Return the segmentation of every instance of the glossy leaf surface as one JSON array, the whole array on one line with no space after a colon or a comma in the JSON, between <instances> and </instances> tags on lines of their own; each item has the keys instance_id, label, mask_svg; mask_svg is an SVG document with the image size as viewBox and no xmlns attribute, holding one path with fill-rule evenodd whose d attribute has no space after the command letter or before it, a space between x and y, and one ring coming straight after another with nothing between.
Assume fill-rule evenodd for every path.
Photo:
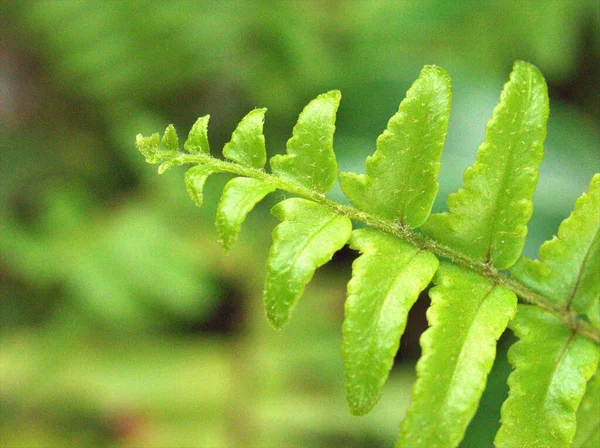
<instances>
[{"instance_id":1,"label":"glossy leaf surface","mask_svg":"<svg viewBox=\"0 0 600 448\"><path fill-rule=\"evenodd\" d=\"M345 318L343 326L343 343L342 347L348 404L352 413L356 415L366 414L380 398L383 386L387 379L399 346L400 338L405 329L408 312L420 294L430 282L439 264L437 258L429 252L420 251L413 246L390 235L371 229L361 229L353 231L350 243L351 248L360 251L362 255L354 261L352 278L348 285L348 298L345 305Z\"/></svg>"},{"instance_id":2,"label":"glossy leaf surface","mask_svg":"<svg viewBox=\"0 0 600 448\"><path fill-rule=\"evenodd\" d=\"M600 174L596 174L590 183L589 190L576 201L572 214L562 222L558 230L558 236L544 243L539 249L539 260L522 259L510 270L513 276L537 292L544 295L562 307L570 307L580 314L586 314L593 323L600 326L600 308L599 304L600 290Z\"/></svg>"},{"instance_id":3,"label":"glossy leaf surface","mask_svg":"<svg viewBox=\"0 0 600 448\"><path fill-rule=\"evenodd\" d=\"M189 132L188 138L184 144L184 149L188 152L193 154L195 153L210 154L210 149L207 131L210 115L199 117Z\"/></svg>"},{"instance_id":4,"label":"glossy leaf surface","mask_svg":"<svg viewBox=\"0 0 600 448\"><path fill-rule=\"evenodd\" d=\"M431 305L426 314L431 327L421 336L422 356L417 364L417 381L414 387L412 401L405 419L402 423L397 447L416 448L457 447L464 435L467 426L475 413L496 353L496 342L516 312L517 298L512 291L496 286L477 274L446 262L442 262L434 279L435 288L430 289Z\"/></svg>"},{"instance_id":5,"label":"glossy leaf surface","mask_svg":"<svg viewBox=\"0 0 600 448\"><path fill-rule=\"evenodd\" d=\"M377 138L377 148L374 154L366 159L366 174L340 173L340 183L343 190L354 206L362 210L387 219L397 219L415 229L425 222L428 217L439 187L437 181L440 165L439 161L442 151L448 126L451 103L451 91L450 78L446 70L433 66L425 66L417 79L408 91L397 112L390 120L386 130Z\"/></svg>"},{"instance_id":6,"label":"glossy leaf surface","mask_svg":"<svg viewBox=\"0 0 600 448\"><path fill-rule=\"evenodd\" d=\"M600 446L600 371L597 369L595 374L587 384L586 391L577 411L576 420L576 433L570 448L596 448Z\"/></svg>"},{"instance_id":7,"label":"glossy leaf surface","mask_svg":"<svg viewBox=\"0 0 600 448\"><path fill-rule=\"evenodd\" d=\"M217 209L216 224L220 242L227 251L237 239L240 231L241 226L247 215L254 207L259 202L268 194L275 191L275 187L251 178L237 177L230 180L225 186Z\"/></svg>"},{"instance_id":8,"label":"glossy leaf surface","mask_svg":"<svg viewBox=\"0 0 600 448\"><path fill-rule=\"evenodd\" d=\"M330 260L334 253L346 244L353 228L349 219L338 215L326 208L308 200L292 198L283 201L272 208L272 214L282 221L273 231L273 241L267 261L267 275L265 285L265 302L267 318L275 328L281 328L288 320L306 285L312 277L316 269Z\"/></svg>"},{"instance_id":9,"label":"glossy leaf surface","mask_svg":"<svg viewBox=\"0 0 600 448\"><path fill-rule=\"evenodd\" d=\"M517 316L511 323L510 327L520 340L509 349L508 357L515 370L511 374L508 380L510 390L508 399L504 402L501 412L502 425L495 438L496 448L507 448L533 446L548 447L569 447L575 433L575 412L585 392L587 382L596 370L599 357L599 348L594 342L584 336L573 334L566 325L554 315L538 307L527 305L519 305Z\"/></svg>"},{"instance_id":10,"label":"glossy leaf surface","mask_svg":"<svg viewBox=\"0 0 600 448\"><path fill-rule=\"evenodd\" d=\"M455 248L472 257L492 262L495 267L502 269L512 266L520 256L527 232L527 224L532 212L532 197L538 177L538 168L543 156L543 144L546 134L546 123L549 111L547 89L543 76L534 65L523 62L516 62L508 82L505 86L500 99L486 128L485 140L478 150L476 163L464 174L464 188L449 196L448 203L449 213L433 214L423 228L424 232L447 245Z\"/></svg>"},{"instance_id":11,"label":"glossy leaf surface","mask_svg":"<svg viewBox=\"0 0 600 448\"><path fill-rule=\"evenodd\" d=\"M203 187L209 175L219 171L212 167L203 165L197 165L187 170L184 177L186 189L190 197L198 207L201 207L203 203Z\"/></svg>"},{"instance_id":12,"label":"glossy leaf surface","mask_svg":"<svg viewBox=\"0 0 600 448\"><path fill-rule=\"evenodd\" d=\"M259 169L263 168L266 162L266 156L265 139L263 133L264 116L267 109L264 108L251 111L243 118L232 135L231 140L223 149L223 155L229 159L243 165Z\"/></svg>"},{"instance_id":13,"label":"glossy leaf surface","mask_svg":"<svg viewBox=\"0 0 600 448\"><path fill-rule=\"evenodd\" d=\"M273 173L283 177L291 179L313 190L324 193L330 190L334 184L337 176L337 164L333 150L333 137L335 130L336 113L342 96L339 91L335 90L318 96L308 104L300 114L292 136L287 143L287 155L275 155L270 161Z\"/></svg>"}]
</instances>

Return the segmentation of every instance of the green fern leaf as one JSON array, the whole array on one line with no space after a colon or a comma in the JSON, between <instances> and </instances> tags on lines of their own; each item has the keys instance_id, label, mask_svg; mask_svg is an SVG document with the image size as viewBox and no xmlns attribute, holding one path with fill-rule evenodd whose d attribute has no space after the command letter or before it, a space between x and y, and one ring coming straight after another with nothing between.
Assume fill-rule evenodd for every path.
<instances>
[{"instance_id":1,"label":"green fern leaf","mask_svg":"<svg viewBox=\"0 0 600 448\"><path fill-rule=\"evenodd\" d=\"M173 125L169 124L166 129L161 142L162 146L166 148L169 152L179 152L179 143L177 134L175 129Z\"/></svg>"},{"instance_id":2,"label":"green fern leaf","mask_svg":"<svg viewBox=\"0 0 600 448\"><path fill-rule=\"evenodd\" d=\"M442 262L434 280L435 287L429 292L433 303L426 314L431 327L421 336L423 354L417 365L418 379L413 390L413 399L406 417L401 426L397 447L416 448L456 447L462 439L466 428L475 413L496 353L496 343L516 311L517 299L514 293L504 288L496 286L477 274L447 262Z\"/></svg>"},{"instance_id":3,"label":"green fern leaf","mask_svg":"<svg viewBox=\"0 0 600 448\"><path fill-rule=\"evenodd\" d=\"M401 103L398 112L391 118L385 131L379 136L375 153L367 159L366 174L340 173L340 184L345 194L357 208L383 218L396 219L414 228L418 227L426 221L439 188L437 181L440 165L439 161L442 151L447 130L451 104L451 91L450 78L446 70L433 66L425 66Z\"/></svg>"},{"instance_id":4,"label":"green fern leaf","mask_svg":"<svg viewBox=\"0 0 600 448\"><path fill-rule=\"evenodd\" d=\"M498 269L505 269L513 265L520 256L525 240L527 224L532 212L531 198L537 182L538 168L543 156L543 143L546 133L546 123L549 111L547 89L543 76L534 65L523 62L516 62L508 82L505 86L499 103L487 125L485 142L479 148L475 164L464 173L464 188L449 196L448 203L449 213L433 214L423 227L424 232L451 247L458 249L470 256L492 262Z\"/></svg>"},{"instance_id":5,"label":"green fern leaf","mask_svg":"<svg viewBox=\"0 0 600 448\"><path fill-rule=\"evenodd\" d=\"M600 446L600 371L597 370L595 374L588 383L585 394L578 409L576 419L577 423L575 436L570 448L596 448Z\"/></svg>"},{"instance_id":6,"label":"green fern leaf","mask_svg":"<svg viewBox=\"0 0 600 448\"><path fill-rule=\"evenodd\" d=\"M282 221L273 231L273 241L267 261L267 275L265 285L265 303L267 316L271 324L276 328L281 328L288 320L306 285L312 277L316 269L329 261L334 253L346 244L351 235L352 225L349 219L338 215L324 207L308 200L292 198L281 202L272 208L272 214Z\"/></svg>"},{"instance_id":7,"label":"green fern leaf","mask_svg":"<svg viewBox=\"0 0 600 448\"><path fill-rule=\"evenodd\" d=\"M343 350L347 397L351 412L356 415L366 414L379 399L399 346L400 337L404 331L408 312L420 294L429 284L439 265L437 258L431 253L422 251L390 235L371 229L361 229L353 231L350 243L352 249L359 250L362 254L353 264L353 276L348 285L348 297L345 307L345 320L343 326Z\"/></svg>"},{"instance_id":8,"label":"green fern leaf","mask_svg":"<svg viewBox=\"0 0 600 448\"><path fill-rule=\"evenodd\" d=\"M318 96L308 104L301 113L293 131L293 136L287 141L287 155L277 155L271 158L270 162L273 172L279 176L291 179L311 189L324 194L331 189L337 177L337 164L333 150L333 137L335 130L335 119L341 96L339 91L335 90Z\"/></svg>"},{"instance_id":9,"label":"green fern leaf","mask_svg":"<svg viewBox=\"0 0 600 448\"><path fill-rule=\"evenodd\" d=\"M501 419L502 425L495 438L496 448L533 447L569 447L575 433L575 412L584 394L587 382L596 370L600 354L598 346L590 339L573 333L559 318L539 307L528 305L519 305L517 316L509 325L520 340L509 349L508 357L515 370L511 374L508 380L510 390L508 399L504 403L501 410Z\"/></svg>"},{"instance_id":10,"label":"green fern leaf","mask_svg":"<svg viewBox=\"0 0 600 448\"><path fill-rule=\"evenodd\" d=\"M247 215L254 207L259 202L268 194L275 191L275 187L255 179L240 177L232 179L225 185L222 196L217 209L216 220L216 224L220 242L227 251L237 239L240 231L241 226Z\"/></svg>"},{"instance_id":11,"label":"green fern leaf","mask_svg":"<svg viewBox=\"0 0 600 448\"><path fill-rule=\"evenodd\" d=\"M510 270L513 276L537 292L544 295L563 308L573 308L577 313L584 314L596 325L600 325L600 308L599 304L600 290L600 174L596 174L591 181L588 192L584 194L577 200L572 214L560 224L557 236L542 245L539 252L539 260L522 259Z\"/></svg>"},{"instance_id":12,"label":"green fern leaf","mask_svg":"<svg viewBox=\"0 0 600 448\"><path fill-rule=\"evenodd\" d=\"M207 129L210 116L206 115L207 116L200 117L195 123L189 133L188 138L184 144L184 149L188 152L194 154L194 153L209 154L210 152L210 148L208 138Z\"/></svg>"},{"instance_id":13,"label":"green fern leaf","mask_svg":"<svg viewBox=\"0 0 600 448\"><path fill-rule=\"evenodd\" d=\"M160 136L158 133L154 133L154 134L148 137L144 137L141 133L136 136L136 146L139 152L144 156L147 163L154 164L160 162L160 156L159 158L158 153L160 146Z\"/></svg>"},{"instance_id":14,"label":"green fern leaf","mask_svg":"<svg viewBox=\"0 0 600 448\"><path fill-rule=\"evenodd\" d=\"M265 139L263 133L264 116L267 109L263 108L253 110L246 115L238 125L232 135L231 140L223 149L223 156L242 165L259 169L263 168L266 162L266 156Z\"/></svg>"},{"instance_id":15,"label":"green fern leaf","mask_svg":"<svg viewBox=\"0 0 600 448\"><path fill-rule=\"evenodd\" d=\"M186 189L190 197L198 207L201 207L203 203L203 188L208 176L218 171L216 168L204 165L196 165L186 171L184 178Z\"/></svg>"}]
</instances>

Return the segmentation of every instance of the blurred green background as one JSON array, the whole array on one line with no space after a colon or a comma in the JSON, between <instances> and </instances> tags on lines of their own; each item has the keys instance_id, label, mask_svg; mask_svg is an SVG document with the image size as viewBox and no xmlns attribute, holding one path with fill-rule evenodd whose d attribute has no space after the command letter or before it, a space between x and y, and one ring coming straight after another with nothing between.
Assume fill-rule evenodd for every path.
<instances>
[{"instance_id":1,"label":"blurred green background","mask_svg":"<svg viewBox=\"0 0 600 448\"><path fill-rule=\"evenodd\" d=\"M442 166L440 195L435 207L442 211L447 194L460 186L464 169L471 164L489 118L515 58L531 61L541 69L550 85L551 109L545 159L542 166L526 252L533 257L542 241L552 236L600 164L600 7L597 0L456 2L452 1L305 0L287 1L14 1L0 2L0 370L0 443L2 447L391 447L409 399L428 298L422 297L415 307L384 397L368 417L351 417L345 403L340 351L345 288L355 254L345 249L316 274L287 329L277 333L268 326L261 307L263 267L275 221L267 210L282 194L269 199L251 214L234 249L228 256L217 246L213 220L224 177L213 176L207 183L205 207L197 209L184 192L182 167L159 177L134 149L135 134L161 131L172 121L184 136L198 116L211 113L210 134L212 149L217 155L239 120L253 107L268 107L265 134L270 155L282 151L300 109L318 94L337 87L344 93L337 121L336 150L341 170L364 171L364 158L374 150L374 143L424 63L446 67L453 79L453 111ZM491 447L509 370L505 352L512 335L505 335L480 409L461 446Z\"/></svg>"}]
</instances>

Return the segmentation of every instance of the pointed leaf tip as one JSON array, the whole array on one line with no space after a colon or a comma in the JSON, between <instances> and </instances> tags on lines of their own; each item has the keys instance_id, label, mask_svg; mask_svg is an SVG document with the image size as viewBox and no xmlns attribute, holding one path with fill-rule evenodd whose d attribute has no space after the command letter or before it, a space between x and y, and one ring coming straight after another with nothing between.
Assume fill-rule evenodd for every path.
<instances>
[{"instance_id":1,"label":"pointed leaf tip","mask_svg":"<svg viewBox=\"0 0 600 448\"><path fill-rule=\"evenodd\" d=\"M263 127L266 108L261 108L249 112L240 122L232 134L230 142L226 144L223 150L223 155L227 158L240 164L258 169L262 169L266 162L266 156L265 139L263 133Z\"/></svg>"},{"instance_id":2,"label":"pointed leaf tip","mask_svg":"<svg viewBox=\"0 0 600 448\"><path fill-rule=\"evenodd\" d=\"M197 153L208 154L210 153L210 149L207 132L208 124L211 115L206 115L197 119L189 133L188 138L184 144L184 149L190 153Z\"/></svg>"},{"instance_id":3,"label":"pointed leaf tip","mask_svg":"<svg viewBox=\"0 0 600 448\"><path fill-rule=\"evenodd\" d=\"M179 143L177 134L175 129L173 125L169 124L166 129L161 142L163 147L169 151L174 152L179 152Z\"/></svg>"},{"instance_id":4,"label":"pointed leaf tip","mask_svg":"<svg viewBox=\"0 0 600 448\"><path fill-rule=\"evenodd\" d=\"M337 164L333 150L333 143L336 115L341 97L341 92L334 90L320 95L306 106L300 114L291 138L287 141L287 154L272 156L270 163L274 174L296 181L306 187L324 194L332 188L337 177Z\"/></svg>"},{"instance_id":5,"label":"pointed leaf tip","mask_svg":"<svg viewBox=\"0 0 600 448\"><path fill-rule=\"evenodd\" d=\"M356 207L369 213L388 219L397 220L411 227L416 228L423 224L429 215L438 190L437 178L440 166L440 159L448 127L451 104L451 89L450 78L446 70L433 66L426 66L407 92L406 97L400 104L398 112L389 120L387 128L377 139L377 148L374 154L366 159L366 174L340 173L340 184L345 194Z\"/></svg>"}]
</instances>

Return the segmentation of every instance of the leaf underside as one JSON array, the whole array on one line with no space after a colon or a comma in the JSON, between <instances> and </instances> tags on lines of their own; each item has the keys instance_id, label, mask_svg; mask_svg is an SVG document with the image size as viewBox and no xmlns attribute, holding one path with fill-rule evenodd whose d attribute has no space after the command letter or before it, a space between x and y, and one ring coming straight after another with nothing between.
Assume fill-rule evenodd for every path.
<instances>
[{"instance_id":1,"label":"leaf underside","mask_svg":"<svg viewBox=\"0 0 600 448\"><path fill-rule=\"evenodd\" d=\"M585 314L595 325L600 325L600 308L599 304L600 290L600 174L596 174L591 181L588 192L583 194L576 202L572 214L562 222L558 230L558 236L544 243L539 249L539 260L521 259L511 270L511 274L520 281L535 291L547 297L562 308L570 307L580 314Z\"/></svg>"},{"instance_id":2,"label":"leaf underside","mask_svg":"<svg viewBox=\"0 0 600 448\"><path fill-rule=\"evenodd\" d=\"M217 169L204 165L196 165L186 171L184 178L186 189L190 197L197 206L201 207L203 203L203 188L207 178L212 174L218 171Z\"/></svg>"},{"instance_id":3,"label":"leaf underside","mask_svg":"<svg viewBox=\"0 0 600 448\"><path fill-rule=\"evenodd\" d=\"M450 77L445 70L432 66L425 66L401 103L398 112L391 118L385 131L377 138L377 148L374 154L366 159L366 174L340 173L340 184L345 194L355 207L379 217L396 220L415 228L424 223L428 217L439 187L437 181L440 165L439 161L442 151L447 130L451 103Z\"/></svg>"},{"instance_id":4,"label":"leaf underside","mask_svg":"<svg viewBox=\"0 0 600 448\"><path fill-rule=\"evenodd\" d=\"M282 221L273 232L273 241L267 261L267 274L265 284L265 303L267 318L274 328L281 328L288 320L306 285L312 277L316 269L329 261L335 252L345 245L351 235L352 225L348 218L340 216L326 208L311 201L292 197L279 203L271 209L272 214Z\"/></svg>"},{"instance_id":5,"label":"leaf underside","mask_svg":"<svg viewBox=\"0 0 600 448\"><path fill-rule=\"evenodd\" d=\"M543 144L546 134L546 123L549 111L547 89L543 76L534 65L519 61L515 63L509 82L505 86L500 99L486 128L486 138L478 150L476 163L464 173L464 188L449 196L448 203L449 213L433 214L423 227L423 231L434 238L474 258L489 261L498 269L506 269L514 264L522 252L527 231L526 225L532 213L532 197L538 176L538 168L543 156Z\"/></svg>"},{"instance_id":6,"label":"leaf underside","mask_svg":"<svg viewBox=\"0 0 600 448\"><path fill-rule=\"evenodd\" d=\"M413 246L390 235L371 229L360 229L353 231L350 243L351 248L360 251L362 255L354 261L352 278L348 285L348 298L345 305L345 318L343 326L343 343L342 347L348 404L352 413L356 415L366 414L380 398L383 386L388 376L398 349L400 338L405 329L408 312L420 294L430 282L439 264L438 260L433 254L419 250Z\"/></svg>"},{"instance_id":7,"label":"leaf underside","mask_svg":"<svg viewBox=\"0 0 600 448\"><path fill-rule=\"evenodd\" d=\"M412 401L405 419L401 425L397 447L416 448L431 448L456 447L463 438L467 426L475 413L496 353L496 343L516 311L517 298L513 292L493 284L477 274L447 262L442 262L434 278L434 287L429 291L432 303L426 314L431 327L421 336L422 355L417 364L417 381L414 387Z\"/></svg>"},{"instance_id":8,"label":"leaf underside","mask_svg":"<svg viewBox=\"0 0 600 448\"><path fill-rule=\"evenodd\" d=\"M599 357L599 347L589 339L574 333L557 317L539 307L528 305L519 305L517 316L511 323L510 327L520 340L509 349L508 358L514 369L508 380L510 389L509 396L502 406L501 413L502 425L495 438L496 448L531 447L569 447L575 433L576 410L584 394L587 382L597 368Z\"/></svg>"},{"instance_id":9,"label":"leaf underside","mask_svg":"<svg viewBox=\"0 0 600 448\"><path fill-rule=\"evenodd\" d=\"M595 374L587 385L586 391L577 411L576 422L577 420L576 433L570 448L596 448L600 446L600 371L597 369Z\"/></svg>"},{"instance_id":10,"label":"leaf underside","mask_svg":"<svg viewBox=\"0 0 600 448\"><path fill-rule=\"evenodd\" d=\"M217 209L216 218L216 225L219 236L219 241L227 251L234 244L238 237L243 222L248 214L254 207L259 202L267 195L275 191L275 187L255 179L241 177L237 177L230 180L225 186Z\"/></svg>"},{"instance_id":11,"label":"leaf underside","mask_svg":"<svg viewBox=\"0 0 600 448\"><path fill-rule=\"evenodd\" d=\"M279 176L291 179L314 191L325 193L332 188L336 180L338 172L336 159L333 150L333 137L335 130L336 113L342 96L339 91L335 90L318 96L308 104L300 114L297 123L294 127L292 136L287 143L287 155L275 155L270 160L273 173Z\"/></svg>"}]
</instances>

